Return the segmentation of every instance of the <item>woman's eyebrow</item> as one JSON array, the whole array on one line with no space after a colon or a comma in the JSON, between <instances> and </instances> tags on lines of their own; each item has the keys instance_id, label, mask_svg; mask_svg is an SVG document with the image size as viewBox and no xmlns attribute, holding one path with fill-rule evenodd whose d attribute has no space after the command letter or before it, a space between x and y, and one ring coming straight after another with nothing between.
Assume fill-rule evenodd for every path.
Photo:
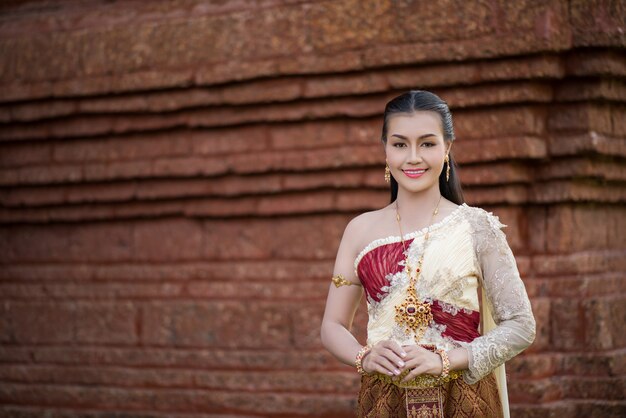
<instances>
[{"instance_id":1,"label":"woman's eyebrow","mask_svg":"<svg viewBox=\"0 0 626 418\"><path fill-rule=\"evenodd\" d=\"M437 136L436 135L432 133L428 133L428 134L421 135L418 139L419 140L433 136ZM404 140L408 140L408 138L402 135L398 134L394 134L390 135L393 137L397 137Z\"/></svg>"}]
</instances>

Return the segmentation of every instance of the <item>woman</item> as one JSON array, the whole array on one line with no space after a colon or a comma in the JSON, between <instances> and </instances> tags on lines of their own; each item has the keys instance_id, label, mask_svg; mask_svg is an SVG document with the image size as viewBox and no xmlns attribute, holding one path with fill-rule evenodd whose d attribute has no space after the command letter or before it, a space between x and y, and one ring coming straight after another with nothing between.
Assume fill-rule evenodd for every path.
<instances>
[{"instance_id":1,"label":"woman","mask_svg":"<svg viewBox=\"0 0 626 418\"><path fill-rule=\"evenodd\" d=\"M382 137L387 163L384 179L391 182L391 203L384 208L358 215L347 225L339 247L321 329L322 344L343 363L354 366L362 373L357 412L358 417L509 417L503 364L529 346L535 338L535 322L527 294L498 217L480 208L469 206L464 202L456 167L450 151L454 138L451 114L446 103L434 94L424 91L410 91L391 100L385 108ZM368 326L367 345L362 346L349 331L363 292L366 296L368 308Z\"/></svg>"}]
</instances>

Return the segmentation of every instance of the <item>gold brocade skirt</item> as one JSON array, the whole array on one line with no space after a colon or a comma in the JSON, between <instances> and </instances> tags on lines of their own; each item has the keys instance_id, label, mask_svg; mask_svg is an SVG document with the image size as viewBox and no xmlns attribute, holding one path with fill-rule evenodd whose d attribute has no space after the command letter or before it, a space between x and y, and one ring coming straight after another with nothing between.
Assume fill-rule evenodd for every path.
<instances>
[{"instance_id":1,"label":"gold brocade skirt","mask_svg":"<svg viewBox=\"0 0 626 418\"><path fill-rule=\"evenodd\" d=\"M492 373L472 385L465 383L462 378L452 380L435 389L440 390L443 416L447 418L473 418L477 417L492 418L501 418L503 414L496 381L494 373ZM358 398L357 411L357 418L407 418L407 389L399 387L392 383L385 382L372 376L364 375L361 379L361 386ZM432 388L427 389L416 389L421 392L409 389L409 397L421 394L427 395ZM433 416L427 413L414 415L426 418Z\"/></svg>"}]
</instances>

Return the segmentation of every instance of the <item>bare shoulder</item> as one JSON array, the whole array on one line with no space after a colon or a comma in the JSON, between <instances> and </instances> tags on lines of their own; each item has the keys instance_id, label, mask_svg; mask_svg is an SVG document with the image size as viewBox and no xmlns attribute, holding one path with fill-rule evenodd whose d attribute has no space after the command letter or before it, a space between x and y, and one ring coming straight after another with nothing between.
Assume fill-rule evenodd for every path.
<instances>
[{"instance_id":1,"label":"bare shoulder","mask_svg":"<svg viewBox=\"0 0 626 418\"><path fill-rule=\"evenodd\" d=\"M375 225L379 222L383 215L384 208L375 210L362 213L352 218L346 227L343 238L349 241L354 249L358 248L367 237L371 230L373 225Z\"/></svg>"}]
</instances>

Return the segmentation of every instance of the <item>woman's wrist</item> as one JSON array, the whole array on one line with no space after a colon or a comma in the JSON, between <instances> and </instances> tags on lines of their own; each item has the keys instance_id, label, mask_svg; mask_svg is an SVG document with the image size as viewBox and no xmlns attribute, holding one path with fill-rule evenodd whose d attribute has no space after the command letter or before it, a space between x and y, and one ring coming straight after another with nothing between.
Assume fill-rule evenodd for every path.
<instances>
[{"instance_id":1,"label":"woman's wrist","mask_svg":"<svg viewBox=\"0 0 626 418\"><path fill-rule=\"evenodd\" d=\"M364 370L363 365L363 361L365 357L370 353L371 347L370 345L366 345L361 348L357 354L355 360L355 365L358 373L362 375L364 375L369 374Z\"/></svg>"},{"instance_id":2,"label":"woman's wrist","mask_svg":"<svg viewBox=\"0 0 626 418\"><path fill-rule=\"evenodd\" d=\"M446 378L449 376L450 368L450 362L448 356L448 355L445 349L439 348L440 349L436 349L436 352L439 356L441 360L442 366L442 370L440 374L441 377Z\"/></svg>"}]
</instances>

